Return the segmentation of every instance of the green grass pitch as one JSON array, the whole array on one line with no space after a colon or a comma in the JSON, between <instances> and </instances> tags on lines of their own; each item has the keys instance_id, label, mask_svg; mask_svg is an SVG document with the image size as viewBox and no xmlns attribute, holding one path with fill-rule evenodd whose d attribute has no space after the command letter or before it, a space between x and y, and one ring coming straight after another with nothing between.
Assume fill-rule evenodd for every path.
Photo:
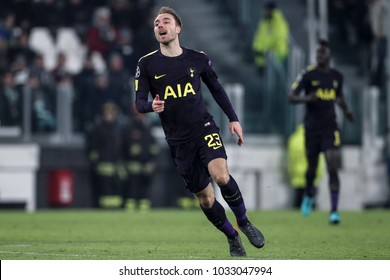
<instances>
[{"instance_id":1,"label":"green grass pitch","mask_svg":"<svg viewBox=\"0 0 390 280\"><path fill-rule=\"evenodd\" d=\"M111 210L68 210L47 210L29 214L18 210L0 210L0 259L5 260L216 260L231 259L226 238L210 224L200 210L154 209L149 212L131 212ZM341 212L342 223L337 226L328 225L328 212L314 212L310 217L302 217L298 211L280 211L256 211L248 212L248 216L253 223L260 227L266 238L266 246L260 250L252 247L245 236L241 234L247 253L246 259L277 260L390 260L390 210L374 210L358 212ZM233 221L232 213L228 212L229 219Z\"/></svg>"}]
</instances>

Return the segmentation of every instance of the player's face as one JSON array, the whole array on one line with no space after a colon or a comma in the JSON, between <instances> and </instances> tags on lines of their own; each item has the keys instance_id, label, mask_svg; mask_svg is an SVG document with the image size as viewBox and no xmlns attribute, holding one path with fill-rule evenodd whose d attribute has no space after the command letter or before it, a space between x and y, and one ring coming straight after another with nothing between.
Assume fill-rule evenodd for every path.
<instances>
[{"instance_id":1,"label":"player's face","mask_svg":"<svg viewBox=\"0 0 390 280\"><path fill-rule=\"evenodd\" d=\"M162 44L168 44L172 41L176 40L177 39L181 29L180 26L176 25L175 19L172 15L167 13L163 13L163 14L158 15L154 22L154 30L155 36L158 42Z\"/></svg>"},{"instance_id":2,"label":"player's face","mask_svg":"<svg viewBox=\"0 0 390 280\"><path fill-rule=\"evenodd\" d=\"M317 48L316 55L317 64L321 66L327 65L330 61L330 49L327 47L322 46L318 46Z\"/></svg>"}]
</instances>

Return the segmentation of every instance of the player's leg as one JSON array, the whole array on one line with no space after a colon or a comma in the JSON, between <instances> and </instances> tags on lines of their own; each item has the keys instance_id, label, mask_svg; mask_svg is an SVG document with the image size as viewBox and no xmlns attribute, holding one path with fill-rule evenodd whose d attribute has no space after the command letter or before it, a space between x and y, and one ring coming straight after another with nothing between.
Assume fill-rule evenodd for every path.
<instances>
[{"instance_id":1,"label":"player's leg","mask_svg":"<svg viewBox=\"0 0 390 280\"><path fill-rule=\"evenodd\" d=\"M324 131L323 143L321 148L324 152L326 161L329 180L330 197L331 205L331 209L329 219L330 224L336 224L340 223L341 219L338 210L338 206L340 186L339 178L338 174L338 170L340 163L340 152L339 148L341 145L341 138L339 130L336 127L334 130Z\"/></svg>"},{"instance_id":2,"label":"player's leg","mask_svg":"<svg viewBox=\"0 0 390 280\"><path fill-rule=\"evenodd\" d=\"M236 231L228 220L225 211L223 207L215 198L214 191L210 182L201 192L194 193L198 200L201 208L204 213L210 222L217 228L225 234L228 238L232 238L237 235Z\"/></svg>"},{"instance_id":3,"label":"player's leg","mask_svg":"<svg viewBox=\"0 0 390 280\"><path fill-rule=\"evenodd\" d=\"M218 158L211 161L208 166L209 173L215 182L220 188L222 196L226 202L232 210L236 217L238 225L245 225L248 221L246 214L246 208L242 197L241 192L236 182L233 177L229 173L227 167L227 161L223 158Z\"/></svg>"},{"instance_id":4,"label":"player's leg","mask_svg":"<svg viewBox=\"0 0 390 280\"><path fill-rule=\"evenodd\" d=\"M196 196L203 212L209 221L219 230L224 233L228 240L230 249L230 254L233 256L245 256L246 254L237 231L233 227L226 216L225 210L221 204L215 199L214 191L210 179L208 172L198 154L198 143L195 139L194 141L180 145L170 146L171 154L178 170L185 182L187 189Z\"/></svg>"},{"instance_id":5,"label":"player's leg","mask_svg":"<svg viewBox=\"0 0 390 280\"><path fill-rule=\"evenodd\" d=\"M330 198L331 204L331 213L328 221L332 224L338 224L341 220L340 216L338 212L339 195L340 189L340 183L338 174L338 170L340 157L340 153L339 149L330 149L325 151L325 157L327 166L329 181Z\"/></svg>"},{"instance_id":6,"label":"player's leg","mask_svg":"<svg viewBox=\"0 0 390 280\"><path fill-rule=\"evenodd\" d=\"M316 193L316 188L315 190L314 181L315 179L318 166L319 158L319 153L315 152L312 153L308 152L307 155L307 162L308 164L306 174L305 176L306 180L305 195L309 196L310 197L314 197Z\"/></svg>"},{"instance_id":7,"label":"player's leg","mask_svg":"<svg viewBox=\"0 0 390 280\"><path fill-rule=\"evenodd\" d=\"M228 239L230 250L231 256L245 256L246 254L245 250L243 246L240 238L237 231L233 227L229 221L226 216L225 210L221 204L215 199L214 191L210 182L206 188L195 194L199 202L201 208L208 220L218 229L225 234Z\"/></svg>"},{"instance_id":8,"label":"player's leg","mask_svg":"<svg viewBox=\"0 0 390 280\"><path fill-rule=\"evenodd\" d=\"M307 129L305 131L305 143L307 164L307 168L305 176L306 182L305 190L304 191L304 195L300 209L303 216L307 216L311 214L315 200L316 190L314 186L314 182L316 175L317 168L319 159L320 149L319 150L320 144L320 139L317 133Z\"/></svg>"},{"instance_id":9,"label":"player's leg","mask_svg":"<svg viewBox=\"0 0 390 280\"><path fill-rule=\"evenodd\" d=\"M246 209L243 197L239 188L236 182L233 177L229 174L227 166L227 161L223 158L216 158L209 162L208 166L208 170L211 176L220 188L222 196L233 212L236 218L239 227L249 239L252 245L258 248L262 248L265 242L263 234L248 220L246 213Z\"/></svg>"},{"instance_id":10,"label":"player's leg","mask_svg":"<svg viewBox=\"0 0 390 280\"><path fill-rule=\"evenodd\" d=\"M306 174L306 186L304 191L304 195L301 206L301 212L303 216L307 216L311 214L313 207L315 199L316 191L314 186L314 182L316 174L317 166L318 166L319 154L317 153L307 153L307 162L308 164Z\"/></svg>"}]
</instances>

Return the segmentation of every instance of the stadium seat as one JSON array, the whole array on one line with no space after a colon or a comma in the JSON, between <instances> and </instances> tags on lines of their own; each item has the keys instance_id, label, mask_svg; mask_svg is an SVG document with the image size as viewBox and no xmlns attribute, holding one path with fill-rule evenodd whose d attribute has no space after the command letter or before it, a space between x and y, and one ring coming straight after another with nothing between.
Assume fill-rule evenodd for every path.
<instances>
[{"instance_id":1,"label":"stadium seat","mask_svg":"<svg viewBox=\"0 0 390 280\"><path fill-rule=\"evenodd\" d=\"M52 37L48 29L44 27L36 27L31 30L31 32L29 40L29 44L30 48L38 53L42 54L44 57L44 61L46 70L50 70L54 68L56 60L56 48Z\"/></svg>"},{"instance_id":2,"label":"stadium seat","mask_svg":"<svg viewBox=\"0 0 390 280\"><path fill-rule=\"evenodd\" d=\"M106 63L104 59L101 55L101 54L97 52L93 52L92 55L92 60L96 70L96 72L102 73L102 72L106 71L107 65L106 67Z\"/></svg>"},{"instance_id":3,"label":"stadium seat","mask_svg":"<svg viewBox=\"0 0 390 280\"><path fill-rule=\"evenodd\" d=\"M79 72L81 70L84 57L86 53L86 47L82 45L74 29L70 28L60 28L57 32L57 39L55 43L57 52L62 52L66 54L67 60L67 67L69 72L74 74Z\"/></svg>"}]
</instances>

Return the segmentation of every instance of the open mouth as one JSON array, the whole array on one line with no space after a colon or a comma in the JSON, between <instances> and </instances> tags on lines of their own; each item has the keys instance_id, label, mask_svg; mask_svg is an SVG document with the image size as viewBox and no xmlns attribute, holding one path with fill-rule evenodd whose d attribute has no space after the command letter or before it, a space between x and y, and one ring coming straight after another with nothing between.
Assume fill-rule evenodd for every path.
<instances>
[{"instance_id":1,"label":"open mouth","mask_svg":"<svg viewBox=\"0 0 390 280\"><path fill-rule=\"evenodd\" d=\"M161 36L165 35L168 33L165 31L160 31L159 34Z\"/></svg>"}]
</instances>

